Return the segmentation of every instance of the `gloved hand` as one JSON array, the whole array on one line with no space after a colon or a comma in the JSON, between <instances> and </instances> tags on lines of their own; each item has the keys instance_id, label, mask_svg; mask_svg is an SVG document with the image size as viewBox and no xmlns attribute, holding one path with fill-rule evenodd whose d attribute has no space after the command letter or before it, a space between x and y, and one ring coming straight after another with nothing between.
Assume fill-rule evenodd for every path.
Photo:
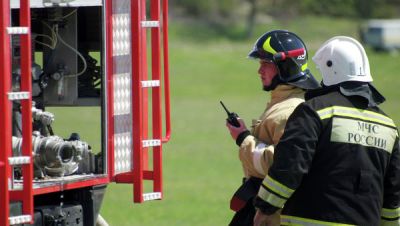
<instances>
[{"instance_id":1,"label":"gloved hand","mask_svg":"<svg viewBox=\"0 0 400 226\"><path fill-rule=\"evenodd\" d=\"M240 125L239 127L236 127L232 125L227 122L226 125L233 139L236 141L237 137L243 132L247 131L248 130L244 122L241 118L237 118Z\"/></svg>"}]
</instances>

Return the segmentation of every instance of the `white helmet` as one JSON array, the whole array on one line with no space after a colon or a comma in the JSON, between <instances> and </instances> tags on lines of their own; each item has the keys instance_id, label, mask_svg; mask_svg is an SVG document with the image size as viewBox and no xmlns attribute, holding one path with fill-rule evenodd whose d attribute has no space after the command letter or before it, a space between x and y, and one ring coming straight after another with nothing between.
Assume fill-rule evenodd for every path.
<instances>
[{"instance_id":1,"label":"white helmet","mask_svg":"<svg viewBox=\"0 0 400 226\"><path fill-rule=\"evenodd\" d=\"M349 81L372 82L372 78L370 72L369 62L364 49L358 41L352 38L344 36L337 36L330 39L323 44L312 58L312 60L316 63L317 69L321 72L323 79L322 81L324 85L328 86L337 84L343 82Z\"/></svg>"}]
</instances>

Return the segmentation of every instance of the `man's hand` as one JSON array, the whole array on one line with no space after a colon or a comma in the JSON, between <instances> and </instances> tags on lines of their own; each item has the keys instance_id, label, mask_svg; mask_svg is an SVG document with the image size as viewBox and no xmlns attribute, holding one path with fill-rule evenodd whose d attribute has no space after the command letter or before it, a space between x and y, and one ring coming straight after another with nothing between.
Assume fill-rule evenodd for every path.
<instances>
[{"instance_id":1,"label":"man's hand","mask_svg":"<svg viewBox=\"0 0 400 226\"><path fill-rule=\"evenodd\" d=\"M240 123L240 126L238 127L236 127L232 125L227 122L226 121L226 125L233 139L236 140L240 133L241 133L247 130L247 128L244 122L241 118L237 118L239 123Z\"/></svg>"},{"instance_id":2,"label":"man's hand","mask_svg":"<svg viewBox=\"0 0 400 226\"><path fill-rule=\"evenodd\" d=\"M254 226L279 226L280 224L280 211L275 212L274 214L270 215L263 214L260 210L257 210L257 211L254 218Z\"/></svg>"}]
</instances>

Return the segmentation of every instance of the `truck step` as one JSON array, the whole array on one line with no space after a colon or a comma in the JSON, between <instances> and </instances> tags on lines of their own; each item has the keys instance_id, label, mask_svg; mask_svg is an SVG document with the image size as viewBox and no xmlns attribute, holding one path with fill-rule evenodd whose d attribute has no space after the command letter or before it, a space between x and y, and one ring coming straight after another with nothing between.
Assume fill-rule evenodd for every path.
<instances>
[{"instance_id":1,"label":"truck step","mask_svg":"<svg viewBox=\"0 0 400 226\"><path fill-rule=\"evenodd\" d=\"M15 225L19 224L30 223L32 219L32 216L30 215L19 215L21 216L17 216L9 217L10 226L11 225Z\"/></svg>"},{"instance_id":2,"label":"truck step","mask_svg":"<svg viewBox=\"0 0 400 226\"><path fill-rule=\"evenodd\" d=\"M22 156L20 157L9 157L9 164L12 165L16 165L29 164L31 162L31 158L28 156Z\"/></svg>"},{"instance_id":3,"label":"truck step","mask_svg":"<svg viewBox=\"0 0 400 226\"><path fill-rule=\"evenodd\" d=\"M143 140L142 143L143 143L143 147L151 147L160 146L161 144L161 140L157 139L153 140Z\"/></svg>"},{"instance_id":4,"label":"truck step","mask_svg":"<svg viewBox=\"0 0 400 226\"><path fill-rule=\"evenodd\" d=\"M29 30L29 28L27 27L7 27L7 33L10 34L28 34Z\"/></svg>"},{"instance_id":5,"label":"truck step","mask_svg":"<svg viewBox=\"0 0 400 226\"><path fill-rule=\"evenodd\" d=\"M151 28L155 27L159 27L160 25L159 21L141 21L141 23L142 27Z\"/></svg>"},{"instance_id":6,"label":"truck step","mask_svg":"<svg viewBox=\"0 0 400 226\"><path fill-rule=\"evenodd\" d=\"M143 194L143 197L144 201L156 200L161 199L161 192L155 192L151 193L147 193Z\"/></svg>"},{"instance_id":7,"label":"truck step","mask_svg":"<svg viewBox=\"0 0 400 226\"><path fill-rule=\"evenodd\" d=\"M148 80L146 81L141 81L142 86L143 88L154 87L159 87L160 85L160 81L158 80Z\"/></svg>"},{"instance_id":8,"label":"truck step","mask_svg":"<svg viewBox=\"0 0 400 226\"><path fill-rule=\"evenodd\" d=\"M28 92L9 92L8 95L9 100L20 100L29 99L30 97L30 93Z\"/></svg>"}]
</instances>

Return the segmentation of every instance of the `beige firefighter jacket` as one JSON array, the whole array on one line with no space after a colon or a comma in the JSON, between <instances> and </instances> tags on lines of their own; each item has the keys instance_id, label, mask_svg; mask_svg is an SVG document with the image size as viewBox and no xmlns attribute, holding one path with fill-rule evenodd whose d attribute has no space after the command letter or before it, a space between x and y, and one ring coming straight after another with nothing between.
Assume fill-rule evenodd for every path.
<instances>
[{"instance_id":1,"label":"beige firefighter jacket","mask_svg":"<svg viewBox=\"0 0 400 226\"><path fill-rule=\"evenodd\" d=\"M251 135L247 136L240 145L239 154L239 158L242 164L245 176L248 177L253 177L264 178L268 171L269 166L272 164L274 149L283 133L288 118L297 106L302 102L304 102L304 92L302 89L289 85L280 85L271 92L271 100L267 105L265 110L258 120L253 120L251 128Z\"/></svg>"}]
</instances>

